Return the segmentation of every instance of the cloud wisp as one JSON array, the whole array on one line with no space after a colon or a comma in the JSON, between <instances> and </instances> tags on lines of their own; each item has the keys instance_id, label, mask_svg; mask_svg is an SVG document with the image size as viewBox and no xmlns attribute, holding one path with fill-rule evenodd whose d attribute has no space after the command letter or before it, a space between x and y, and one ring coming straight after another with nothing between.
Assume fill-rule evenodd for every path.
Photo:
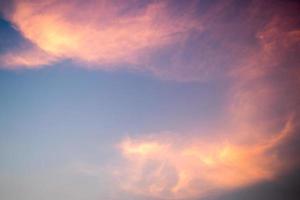
<instances>
[{"instance_id":1,"label":"cloud wisp","mask_svg":"<svg viewBox=\"0 0 300 200\"><path fill-rule=\"evenodd\" d=\"M13 0L10 6L1 8L4 15L31 45L18 51L7 52L1 55L1 64L7 68L38 67L49 65L65 59L69 59L81 63L80 66L88 68L105 69L126 68L150 72L161 78L187 81L194 80L206 80L212 78L219 78L234 72L252 64L275 64L292 45L295 49L295 44L299 43L299 31L297 13L298 4L289 0L286 4L275 3L270 6L270 2L250 1L240 4L234 1L218 1L211 3L200 1L189 1L177 5L174 1L155 1L139 2L134 0L130 1L103 1L91 0L85 3L78 1L65 1ZM251 71L255 73L256 68Z\"/></svg>"},{"instance_id":2,"label":"cloud wisp","mask_svg":"<svg viewBox=\"0 0 300 200\"><path fill-rule=\"evenodd\" d=\"M130 1L126 2L122 1L117 2L105 1L90 1L84 4L79 1L21 1L15 0L13 3L13 12L6 12L7 19L12 22L22 34L25 38L34 44L36 48L52 57L54 59L45 59L44 57L36 56L31 49L26 49L22 52L17 52L15 57L10 54L2 59L9 66L39 66L45 64L49 64L62 59L73 59L80 62L94 64L95 67L104 68L108 65L111 66L118 64L137 64L139 57L141 53L146 53L148 49L160 47L175 41L178 36L191 28L197 28L196 24L190 21L186 18L179 18L173 21L171 14L167 12L167 2L153 2L142 4L135 1ZM39 55L38 50L34 52Z\"/></svg>"},{"instance_id":3,"label":"cloud wisp","mask_svg":"<svg viewBox=\"0 0 300 200\"><path fill-rule=\"evenodd\" d=\"M220 140L206 141L200 138L174 139L174 135L164 136L160 136L136 139L127 138L120 144L120 148L123 155L127 160L118 173L123 189L138 195L151 197L155 199L197 199L223 191L235 189L261 181L272 180L280 170L286 167L276 152L277 147L289 138L292 131L293 121L287 121L281 132L275 134L270 138L264 138L252 144L246 144L236 143L232 137L227 140Z\"/></svg>"},{"instance_id":4,"label":"cloud wisp","mask_svg":"<svg viewBox=\"0 0 300 200\"><path fill-rule=\"evenodd\" d=\"M224 113L228 120L226 127L216 124L219 129L219 133L215 134L208 139L202 137L203 133L195 134L182 133L176 136L172 135L162 136L158 134L152 138L147 137L143 138L138 137L128 138L121 142L120 149L126 163L119 173L122 180L128 180L123 183L123 188L138 195L151 197L155 199L200 199L213 195L220 195L225 192L265 181L271 181L281 174L286 172L299 165L299 160L296 155L299 150L290 147L291 142L299 136L299 93L299 60L295 55L299 52L299 19L294 16L292 12L287 15L287 10L272 8L270 16L262 24L258 25L252 21L265 5L254 1L249 10L249 23L255 27L252 31L254 42L253 44L248 43L250 36L241 34L240 42L229 44L224 35L214 34L215 39L219 37L221 42L231 46L229 49L237 50L236 58L231 59L228 65L224 64L219 68L216 62L212 67L208 62L204 71L215 80L220 80L220 70L226 70L225 74L230 81L227 96L224 100L224 104L227 109ZM203 65L199 64L192 75L200 80L204 77L198 71ZM217 62L223 53L213 50ZM180 72L174 74L185 74L186 69L178 67ZM242 25L234 24L233 27L245 27ZM192 65L182 65L188 68ZM222 24L214 23L217 27ZM239 46L244 43L245 47ZM248 29L246 33L252 32ZM161 75L161 71L156 72Z\"/></svg>"}]
</instances>

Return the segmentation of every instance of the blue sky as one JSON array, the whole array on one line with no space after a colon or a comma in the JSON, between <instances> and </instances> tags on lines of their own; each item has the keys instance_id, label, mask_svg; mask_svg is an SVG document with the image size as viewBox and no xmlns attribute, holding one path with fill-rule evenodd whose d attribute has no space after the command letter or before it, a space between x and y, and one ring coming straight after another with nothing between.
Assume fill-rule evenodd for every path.
<instances>
[{"instance_id":1,"label":"blue sky","mask_svg":"<svg viewBox=\"0 0 300 200\"><path fill-rule=\"evenodd\" d=\"M148 75L122 71L118 72L92 71L83 70L77 67L73 68L71 62L64 62L53 67L35 70L1 71L1 157L6 161L1 164L1 174L12 182L8 187L26 190L20 196L28 195L28 199L35 198L36 192L30 192L30 187L37 187L35 181L42 181L45 187L54 187L53 192L58 192L56 187L47 181L52 177L56 177L64 183L71 178L75 178L75 189L83 178L66 174L57 175L62 169L75 167L83 164L99 166L106 166L108 161L117 156L115 146L119 141L130 135L145 135L160 132L179 132L201 126L203 130L211 126L211 119L218 115L222 109L220 103L223 95L222 90L225 86L212 83L182 83L156 79ZM101 186L101 182L93 178L85 178L93 184ZM89 189L86 193L91 193L96 196L101 195L101 191ZM9 191L4 193L5 198L17 198ZM14 176L23 180L18 184L14 182ZM30 180L33 175L44 180ZM65 191L66 195L71 191Z\"/></svg>"}]
</instances>

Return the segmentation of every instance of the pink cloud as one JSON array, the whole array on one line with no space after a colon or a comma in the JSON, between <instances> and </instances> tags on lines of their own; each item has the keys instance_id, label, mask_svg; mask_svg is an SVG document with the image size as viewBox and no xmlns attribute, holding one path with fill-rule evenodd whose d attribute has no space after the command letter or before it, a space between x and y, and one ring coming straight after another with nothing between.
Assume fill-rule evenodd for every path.
<instances>
[{"instance_id":1,"label":"pink cloud","mask_svg":"<svg viewBox=\"0 0 300 200\"><path fill-rule=\"evenodd\" d=\"M7 13L7 18L15 25L25 38L32 42L39 49L57 60L70 58L81 62L92 63L96 63L99 68L103 67L103 64L123 64L125 63L136 64L140 54L150 49L166 45L177 40L177 35L197 26L187 18L180 18L172 20L170 14L168 14L166 2L156 2L150 3L140 8L133 9L128 9L127 4L132 5L136 2L126 2L121 1L117 4L110 1L91 1L87 4L81 5L83 3L66 1L21 1L15 0L13 12ZM36 62L32 62L34 55L29 48L30 53L24 52L23 60L27 67L31 62L33 66L39 63L53 62L52 58L49 60L41 58L42 61L37 61L39 57L35 58ZM9 62L10 65L22 65L22 62ZM129 11L126 13L122 13L125 8ZM7 59L11 59L12 55L11 53ZM18 53L15 58L18 59Z\"/></svg>"},{"instance_id":2,"label":"pink cloud","mask_svg":"<svg viewBox=\"0 0 300 200\"><path fill-rule=\"evenodd\" d=\"M121 186L124 190L134 194L157 199L198 199L210 195L246 186L258 182L274 179L279 172L289 164L282 162L276 151L277 147L290 138L293 131L293 122L289 119L280 132L270 137L261 138L250 145L245 137L243 143L237 141L235 136L239 136L238 133L232 133L230 138L225 139L216 138L208 140L198 137L194 138L174 139L174 134L162 136L158 134L152 137L134 139L128 138L121 142L120 147L121 152L126 160L123 162L122 166L116 174L120 179Z\"/></svg>"},{"instance_id":3,"label":"pink cloud","mask_svg":"<svg viewBox=\"0 0 300 200\"><path fill-rule=\"evenodd\" d=\"M187 132L176 136L171 134L166 136L156 135L151 138L147 137L126 139L120 143L120 152L125 160L118 174L123 181L121 185L123 189L142 196L149 196L155 199L200 199L212 194L218 194L260 182L271 180L299 165L296 153L289 149L289 143L299 136L299 92L299 81L298 74L299 62L295 56L299 50L299 39L297 21L279 12L279 16L271 15L260 28L253 29L253 36L254 44L249 44L242 35L242 43L230 44L224 39L228 33L216 33L212 36L213 40L203 40L209 43L216 40L222 43L229 48L229 58L232 53L236 53L237 58L222 67L218 67L219 61L226 61L227 54L215 49L207 48L216 54L215 61L204 60L204 64L199 58L198 65L188 65L194 62L193 58L202 53L199 47L197 52L192 52L191 63L180 58L190 56L183 50L175 51L175 61L171 59L173 65L164 69L154 68L156 74L165 78L174 76L180 80L203 80L203 72L209 80L219 81L224 78L231 81L228 88L228 95L224 100L225 113L227 117L226 126L216 123L214 129L219 132L208 138L202 138L201 133L192 135ZM214 22L212 26L222 26ZM243 50L241 44L247 45ZM291 155L286 154L291 151ZM224 74L220 74L223 70Z\"/></svg>"},{"instance_id":4,"label":"pink cloud","mask_svg":"<svg viewBox=\"0 0 300 200\"><path fill-rule=\"evenodd\" d=\"M291 47L296 48L295 44L299 43L299 29L296 25L299 19L293 17L298 5L290 2L283 6L275 4L270 8L269 4L257 1L237 7L233 1L219 1L203 10L200 9L206 5L200 1L188 1L179 9L174 9L172 1L151 1L143 5L135 1L116 1L118 2L90 0L87 4L79 1L43 1L13 0L13 9L5 12L7 19L13 23L24 37L36 46L34 51L30 47L21 52L12 52L2 55L1 62L9 67L36 66L51 64L64 59L69 59L81 63L82 67L102 69L117 68L129 68L149 72L164 79L170 79L184 81L197 81L221 78L254 65L264 65L259 68L254 66L250 73L258 73L277 63L282 59L284 52L288 52ZM15 56L16 61L12 62ZM268 8L268 12L263 12ZM248 74L251 69L247 69Z\"/></svg>"}]
</instances>

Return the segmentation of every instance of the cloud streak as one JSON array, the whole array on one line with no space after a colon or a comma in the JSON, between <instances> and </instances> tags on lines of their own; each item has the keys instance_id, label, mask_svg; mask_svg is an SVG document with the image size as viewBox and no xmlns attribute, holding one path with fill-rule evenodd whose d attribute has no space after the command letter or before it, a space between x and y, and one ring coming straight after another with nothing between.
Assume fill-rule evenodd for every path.
<instances>
[{"instance_id":1,"label":"cloud streak","mask_svg":"<svg viewBox=\"0 0 300 200\"><path fill-rule=\"evenodd\" d=\"M256 65L274 65L292 45L295 49L295 44L299 43L299 28L296 24L299 20L296 14L298 4L290 1L283 4L275 3L269 8L270 2L249 1L239 4L234 1L217 1L213 4L202 1L192 1L181 3L180 6L171 1L151 1L145 2L133 1L101 1L91 0L86 3L78 1L57 1L53 0L45 1L26 1L13 0L9 9L4 7L2 11L6 17L20 32L24 38L33 44L22 50L9 52L1 56L1 64L8 67L39 67L53 64L66 58L82 64L80 66L88 68L105 69L126 68L150 72L161 78L185 81L196 81L222 77L247 67L252 68L251 64ZM258 73L257 67L253 67L252 73Z\"/></svg>"},{"instance_id":2,"label":"cloud streak","mask_svg":"<svg viewBox=\"0 0 300 200\"><path fill-rule=\"evenodd\" d=\"M5 16L15 25L25 38L32 42L39 49L55 59L50 59L46 60L42 58L38 61L32 63L33 57L36 61L40 56L36 57L33 53L21 52L21 56L25 61L26 65L37 66L37 63L44 64L63 59L73 59L77 61L88 63L97 64L96 67L105 68L104 65L112 65L129 63L133 65L137 64L140 54L147 52L147 49L158 48L175 41L177 37L197 25L195 23L186 18L180 18L173 20L171 14L167 12L167 2L152 2L141 5L136 1L128 2L119 1L114 3L110 1L90 1L84 5L80 2L72 1L20 1L16 0L13 5L14 9ZM19 61L20 56L16 55L16 61L6 63L9 65L21 65L24 63ZM12 55L6 59L12 60ZM32 52L30 48L28 51Z\"/></svg>"},{"instance_id":3,"label":"cloud streak","mask_svg":"<svg viewBox=\"0 0 300 200\"><path fill-rule=\"evenodd\" d=\"M266 134L260 133L260 137L254 140L250 136L242 138L240 133L230 133L230 137L225 136L206 139L202 137L200 132L198 136L187 136L182 139L183 134L178 135L170 134L164 135L158 134L150 136L138 138L128 138L121 142L120 146L120 150L125 159L121 167L117 172L117 176L120 180L123 189L134 194L151 197L155 199L191 199L200 198L247 186L255 183L274 179L279 174L290 166L290 162L284 162L278 149L283 143L290 141L294 134L294 123L291 117L283 126L280 132L267 136Z\"/></svg>"},{"instance_id":4,"label":"cloud streak","mask_svg":"<svg viewBox=\"0 0 300 200\"><path fill-rule=\"evenodd\" d=\"M255 27L241 34L236 43L229 44L228 36L234 36L227 32L217 33L213 33L213 41L217 41L229 48L229 52L220 51L210 47L205 50L212 50L216 60L203 64L199 58L198 63L192 71L192 65L184 65L179 54L175 53L177 61L173 63L181 63L185 68L178 67L173 75L186 76L188 80L203 80L202 66L206 66L203 71L211 80L211 76L215 80L229 79L228 94L224 100L226 122L226 126L215 123L218 132L207 138L203 138L203 133L193 134L181 133L176 136L171 134L163 137L160 133L152 137L125 139L121 144L121 152L125 159L124 163L128 167L120 170L122 180L128 180L123 185L124 189L139 195L151 197L155 199L201 199L213 194L220 195L230 190L234 190L264 181L270 181L299 165L299 161L296 157L298 150L290 147L293 140L299 137L299 88L299 60L295 55L299 52L299 19L294 17L293 8L288 15L285 9L272 8L269 15L262 24L256 24L254 19L266 5L255 1L250 7L248 22ZM233 27L243 28L244 26L231 21ZM229 60L228 66L223 58L228 56ZM222 26L221 24L214 22L212 26ZM157 74L162 76L162 70L158 69ZM163 76L170 77L169 71ZM189 57L184 52L181 57ZM202 50L197 48L196 55ZM200 40L196 40L206 42L211 40ZM231 58L231 54L236 56ZM218 16L215 20L219 20Z\"/></svg>"}]
</instances>

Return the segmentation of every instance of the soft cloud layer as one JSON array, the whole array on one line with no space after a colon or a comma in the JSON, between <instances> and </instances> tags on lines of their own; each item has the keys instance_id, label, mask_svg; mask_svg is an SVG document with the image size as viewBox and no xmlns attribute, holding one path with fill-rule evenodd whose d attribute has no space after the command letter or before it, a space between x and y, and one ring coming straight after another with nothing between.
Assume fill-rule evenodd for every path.
<instances>
[{"instance_id":1,"label":"soft cloud layer","mask_svg":"<svg viewBox=\"0 0 300 200\"><path fill-rule=\"evenodd\" d=\"M297 66L285 66L285 49L276 58L276 63L270 62L274 52L282 51L276 46L269 48L267 53L264 49L257 55L255 60L250 60L233 72L228 89L228 96L224 97L226 126L217 122L210 128L218 133L203 133L200 126L198 134L186 132L178 134L154 134L154 136L128 138L121 142L120 151L125 160L117 174L121 181L123 189L142 196L147 196L154 199L200 199L212 195L221 195L225 192L261 182L274 180L278 176L299 165L299 160L297 156L298 148L292 147L292 141L299 137L299 92L299 82Z\"/></svg>"},{"instance_id":2,"label":"soft cloud layer","mask_svg":"<svg viewBox=\"0 0 300 200\"><path fill-rule=\"evenodd\" d=\"M36 48L32 48L28 49L21 49L14 52L9 52L4 54L0 56L0 60L3 62L1 64L5 66L9 66L10 69L14 69L18 68L22 65L22 68L39 68L43 66L48 65L52 62L53 62L57 59L53 56L48 54L47 53Z\"/></svg>"},{"instance_id":3,"label":"soft cloud layer","mask_svg":"<svg viewBox=\"0 0 300 200\"><path fill-rule=\"evenodd\" d=\"M147 53L147 49L157 48L178 40L178 35L182 35L186 31L192 28L197 28L196 23L185 17L173 19L172 14L167 12L167 2L155 2L145 3L134 1L121 1L117 2L107 1L91 1L84 3L77 1L20 1L16 0L13 5L13 11L7 13L8 19L15 25L25 38L32 42L39 49L55 59L45 59L32 53L31 49L15 53L15 58L10 54L2 59L9 66L17 65L21 67L30 65L35 66L41 65L53 62L58 60L71 58L77 61L85 62L95 64L100 68L104 68L104 64L111 66L117 64L136 64L140 54Z\"/></svg>"},{"instance_id":4,"label":"soft cloud layer","mask_svg":"<svg viewBox=\"0 0 300 200\"><path fill-rule=\"evenodd\" d=\"M214 2L194 1L182 2L178 5L173 1L149 1L145 2L137 1L103 1L91 0L85 3L78 1L44 1L14 0L11 4L2 9L6 17L32 45L18 51L9 51L1 56L1 64L9 68L22 67L38 67L48 65L64 59L70 59L81 63L82 67L105 69L118 68L128 68L151 72L165 79L188 80L206 80L212 77L217 78L229 73L246 68L253 68L253 65L263 65L274 66L280 60L292 45L295 49L295 44L299 43L299 32L297 11L299 6L295 2L289 1L285 3L274 2L248 1L241 3L233 1L218 1ZM250 73L258 73L263 69L254 67Z\"/></svg>"},{"instance_id":5,"label":"soft cloud layer","mask_svg":"<svg viewBox=\"0 0 300 200\"><path fill-rule=\"evenodd\" d=\"M273 179L278 172L287 164L283 162L276 152L276 148L289 138L293 128L292 121L287 121L281 132L275 134L271 137L258 140L254 143L250 144L237 144L233 137L222 140L215 139L213 141L206 141L200 138L182 138L176 141L172 135L164 136L166 137L158 136L153 138L131 139L130 138L123 141L120 146L122 153L128 160L127 165L118 171L123 189L144 196L149 196L153 198L166 199L181 199L198 198L217 193L224 190L234 189L261 181L269 180Z\"/></svg>"},{"instance_id":6,"label":"soft cloud layer","mask_svg":"<svg viewBox=\"0 0 300 200\"><path fill-rule=\"evenodd\" d=\"M197 199L214 194L221 194L227 191L264 181L275 179L279 175L298 165L297 152L290 144L295 138L299 137L299 77L299 60L296 56L299 52L299 19L294 17L293 8L288 15L287 10L272 8L270 14L262 24L258 25L251 20L263 13L261 9L266 5L254 3L249 11L249 18L247 26L254 25L253 33L241 24L233 24L234 27L246 28L246 32L241 31L241 38L234 38L238 41L229 44L225 34L234 35L227 32L215 33L212 37L220 38L217 44L225 42L225 45L230 45L229 52L208 48L213 51L216 60L207 63L207 68L202 69L201 59L190 74L189 68L193 65L183 65L187 68L176 68L180 71L173 74L185 74L189 80L196 80L203 77L199 70L219 80L221 70L227 70L230 81L227 98L223 99L228 119L226 128L216 123L215 127L219 127L219 133L215 134L208 139L202 137L203 133L194 134L182 133L178 136L155 136L151 138L130 138L121 142L121 152L124 157L127 168L120 170L120 177L128 181L123 184L124 189L143 196L151 196L155 199ZM230 49L235 52L236 58L230 58L227 66L225 61L219 69L220 63L212 63L219 60L221 56L231 55ZM216 23L212 24L218 27L223 25ZM162 75L162 71L158 70L157 74ZM202 49L197 49L197 55ZM165 76L169 77L168 71ZM250 43L252 37L253 44ZM244 48L240 45L244 43ZM182 54L187 58L187 54Z\"/></svg>"},{"instance_id":7,"label":"soft cloud layer","mask_svg":"<svg viewBox=\"0 0 300 200\"><path fill-rule=\"evenodd\" d=\"M123 189L138 195L151 197L155 199L201 199L212 194L218 195L228 191L265 181L270 181L299 165L298 153L299 149L292 144L293 140L299 137L299 95L296 91L300 88L297 79L297 75L293 76L286 72L282 72L289 74L286 78L276 77L277 72L272 70L267 73L253 76L250 72L245 78L242 73L228 90L228 98L224 100L224 104L227 109L225 113L226 125L217 122L210 128L218 133L203 133L200 126L198 133L189 133L189 131L177 134L163 134L159 133L144 137L130 137L120 142L120 152L124 158L120 169L116 171Z\"/></svg>"}]
</instances>

